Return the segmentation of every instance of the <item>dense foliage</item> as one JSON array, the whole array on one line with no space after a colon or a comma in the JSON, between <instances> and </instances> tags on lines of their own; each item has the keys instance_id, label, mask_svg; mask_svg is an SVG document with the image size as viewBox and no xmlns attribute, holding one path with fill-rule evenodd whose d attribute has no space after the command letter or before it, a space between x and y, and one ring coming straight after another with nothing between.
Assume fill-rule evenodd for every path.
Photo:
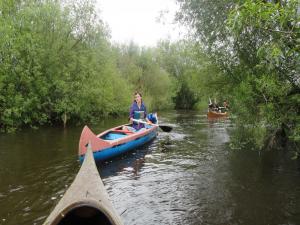
<instances>
[{"instance_id":1,"label":"dense foliage","mask_svg":"<svg viewBox=\"0 0 300 225\"><path fill-rule=\"evenodd\" d=\"M132 90L138 90L143 93L143 98L146 103L148 108L154 111L173 107L172 101L171 99L173 95L174 91L174 81L168 72L157 63L156 49L146 48L141 48L132 43L127 46L120 46L116 47L117 53L117 64L120 72L125 79Z\"/></svg>"},{"instance_id":2,"label":"dense foliage","mask_svg":"<svg viewBox=\"0 0 300 225\"><path fill-rule=\"evenodd\" d=\"M138 90L144 93L144 97L150 110L167 108L172 106L173 83L169 74L156 63L151 49L141 49L137 46L131 46L113 47L109 41L109 32L96 13L93 1L89 0L74 1L21 0L17 1L3 0L0 4L0 98L0 130L9 131L26 126L36 127L45 124L75 122L96 120L104 116L115 115L128 112L134 90Z\"/></svg>"},{"instance_id":3,"label":"dense foliage","mask_svg":"<svg viewBox=\"0 0 300 225\"><path fill-rule=\"evenodd\" d=\"M121 102L115 102L121 105L111 104L116 97L113 92L118 94L118 89L123 88L127 94L125 82L112 70L116 67L110 57L111 53L107 39L107 33L102 24L96 17L92 4L88 1L62 6L54 1L12 1L6 0L1 2L0 8L1 16L0 24L1 34L0 48L1 58L0 76L1 80L0 97L0 125L3 130L11 129L26 125L32 126L64 120L90 117L123 110L125 101L119 95Z\"/></svg>"},{"instance_id":4,"label":"dense foliage","mask_svg":"<svg viewBox=\"0 0 300 225\"><path fill-rule=\"evenodd\" d=\"M159 43L157 47L157 59L162 68L163 68L176 80L175 93L173 99L174 105L176 109L195 109L199 108L201 109L206 108L209 97L216 97L214 88L216 84L220 82L219 78L221 73L220 71L203 52L203 47L190 40L185 40L172 43L166 41Z\"/></svg>"},{"instance_id":5,"label":"dense foliage","mask_svg":"<svg viewBox=\"0 0 300 225\"><path fill-rule=\"evenodd\" d=\"M253 131L252 135L258 146L262 146L266 143L271 148L279 137L284 141L279 144L291 139L296 144L300 139L300 109L299 105L300 101L300 25L299 0L283 1L254 1L246 0L240 1L228 0L222 1L200 0L178 0L181 9L177 16L178 20L190 26L194 34L194 38L205 46L205 50L223 72L223 83L227 87L215 90L220 96L226 94L230 97L232 109L237 117L236 121L238 125L244 126Z\"/></svg>"}]
</instances>

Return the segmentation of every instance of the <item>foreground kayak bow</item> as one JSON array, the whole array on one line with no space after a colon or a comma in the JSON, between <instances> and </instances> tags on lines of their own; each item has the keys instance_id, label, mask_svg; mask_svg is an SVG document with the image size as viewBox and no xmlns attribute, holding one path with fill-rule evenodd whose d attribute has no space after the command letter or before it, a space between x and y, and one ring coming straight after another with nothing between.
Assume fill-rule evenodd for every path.
<instances>
[{"instance_id":1,"label":"foreground kayak bow","mask_svg":"<svg viewBox=\"0 0 300 225\"><path fill-rule=\"evenodd\" d=\"M62 198L46 220L43 225L72 225L70 224L82 225L86 224L93 225L123 225L123 224L119 216L115 211L110 201L107 193L98 172L94 159L90 143L83 163L75 179Z\"/></svg>"}]
</instances>

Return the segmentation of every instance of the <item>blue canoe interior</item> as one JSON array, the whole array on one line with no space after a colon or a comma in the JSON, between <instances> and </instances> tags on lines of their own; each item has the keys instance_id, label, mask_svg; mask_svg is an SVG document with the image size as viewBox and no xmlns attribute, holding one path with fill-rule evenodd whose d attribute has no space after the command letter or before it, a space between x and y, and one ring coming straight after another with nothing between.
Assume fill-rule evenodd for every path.
<instances>
[{"instance_id":1,"label":"blue canoe interior","mask_svg":"<svg viewBox=\"0 0 300 225\"><path fill-rule=\"evenodd\" d=\"M112 131L110 132L109 132L103 136L99 137L102 139L107 140L114 140L125 137L127 135L123 133L117 133L113 131Z\"/></svg>"}]
</instances>

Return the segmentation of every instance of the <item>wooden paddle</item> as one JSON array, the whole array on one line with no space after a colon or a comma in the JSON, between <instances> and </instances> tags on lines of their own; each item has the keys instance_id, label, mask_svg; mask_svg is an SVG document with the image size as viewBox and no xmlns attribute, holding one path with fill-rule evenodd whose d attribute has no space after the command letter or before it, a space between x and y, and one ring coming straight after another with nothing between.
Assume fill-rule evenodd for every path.
<instances>
[{"instance_id":1,"label":"wooden paddle","mask_svg":"<svg viewBox=\"0 0 300 225\"><path fill-rule=\"evenodd\" d=\"M153 126L158 126L162 131L166 132L170 132L172 129L172 127L171 126L163 125L154 124L150 124L145 121L141 120L132 119L132 121L139 123L147 124Z\"/></svg>"}]
</instances>

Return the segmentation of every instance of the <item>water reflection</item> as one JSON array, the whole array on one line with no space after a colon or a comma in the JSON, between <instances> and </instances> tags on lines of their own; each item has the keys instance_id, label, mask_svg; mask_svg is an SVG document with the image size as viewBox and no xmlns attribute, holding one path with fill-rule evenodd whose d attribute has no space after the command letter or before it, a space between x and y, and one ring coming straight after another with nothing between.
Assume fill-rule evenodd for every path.
<instances>
[{"instance_id":1,"label":"water reflection","mask_svg":"<svg viewBox=\"0 0 300 225\"><path fill-rule=\"evenodd\" d=\"M295 171L295 161L293 162L281 153L277 152L269 152L258 154L258 152L250 151L246 154L240 151L239 151L230 157L230 178L232 179L232 183L229 187L235 204L235 212L233 216L233 220L239 219L241 224L299 224L299 187L299 173ZM276 165L269 164L267 161L278 162L278 153L280 156L280 163L281 171L279 174ZM285 158L288 162L288 165L281 160ZM294 171L290 175L288 171Z\"/></svg>"},{"instance_id":2,"label":"water reflection","mask_svg":"<svg viewBox=\"0 0 300 225\"><path fill-rule=\"evenodd\" d=\"M143 166L145 161L145 157L147 153L148 155L152 151L150 147L156 140L154 140L136 150L127 153L120 156L104 162L98 163L97 165L101 175L101 177L105 177L116 176L120 173L122 172L131 173L136 177L138 176L139 171Z\"/></svg>"}]
</instances>

